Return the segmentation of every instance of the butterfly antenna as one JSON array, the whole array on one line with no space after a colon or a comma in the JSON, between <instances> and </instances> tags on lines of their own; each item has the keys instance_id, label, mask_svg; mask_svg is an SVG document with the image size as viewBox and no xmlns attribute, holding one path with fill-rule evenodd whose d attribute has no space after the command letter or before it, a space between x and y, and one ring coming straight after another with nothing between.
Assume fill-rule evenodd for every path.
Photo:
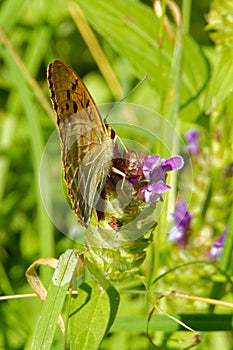
<instances>
[{"instance_id":1,"label":"butterfly antenna","mask_svg":"<svg viewBox=\"0 0 233 350\"><path fill-rule=\"evenodd\" d=\"M135 86L129 93L117 102L116 103L115 102L113 106L105 117L104 120L106 123L106 118L107 120L109 114L113 112L118 106L118 105L124 101L139 87L148 77L148 75L145 75Z\"/></svg>"}]
</instances>

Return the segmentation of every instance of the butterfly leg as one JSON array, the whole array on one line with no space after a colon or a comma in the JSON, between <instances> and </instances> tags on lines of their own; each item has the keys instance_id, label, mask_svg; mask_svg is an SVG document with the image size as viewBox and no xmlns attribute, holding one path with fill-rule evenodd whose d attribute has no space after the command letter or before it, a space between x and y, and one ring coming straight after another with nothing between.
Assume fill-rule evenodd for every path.
<instances>
[{"instance_id":1,"label":"butterfly leg","mask_svg":"<svg viewBox=\"0 0 233 350\"><path fill-rule=\"evenodd\" d=\"M126 176L125 173L124 173L116 168L114 167L112 167L112 170L114 173L119 175L122 176L122 179L121 189L122 191L125 183Z\"/></svg>"}]
</instances>

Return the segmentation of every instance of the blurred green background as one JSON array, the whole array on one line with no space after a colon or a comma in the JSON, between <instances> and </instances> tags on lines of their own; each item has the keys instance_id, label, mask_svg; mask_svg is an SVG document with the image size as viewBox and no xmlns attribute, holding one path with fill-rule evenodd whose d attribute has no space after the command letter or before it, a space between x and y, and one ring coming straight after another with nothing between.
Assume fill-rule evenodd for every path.
<instances>
[{"instance_id":1,"label":"blurred green background","mask_svg":"<svg viewBox=\"0 0 233 350\"><path fill-rule=\"evenodd\" d=\"M12 295L32 292L25 279L25 271L33 261L41 257L57 257L68 248L73 248L75 244L56 229L48 217L41 200L38 180L41 158L45 144L55 128L55 116L50 102L46 76L47 65L55 58L62 59L71 65L83 79L97 103L110 102L127 94L134 86L140 76L136 76L128 61L113 50L109 43L97 34L98 39L123 90L122 94L114 97L75 25L68 9L69 1L59 0L48 1L2 0L0 4L0 24L2 31L0 41L0 208L0 287L1 295ZM29 349L31 337L41 306L40 302L36 298L16 299L0 302L0 349ZM201 46L213 45L205 31L205 14L209 11L210 1L193 1L191 15L191 34ZM114 349L121 344L121 349L150 349L147 338L137 333L133 335L121 332L117 335L111 334L103 345L102 349ZM149 308L144 297L131 294L123 296L122 307L127 315L139 315ZM130 97L129 101L148 106L154 106L154 96L146 82ZM209 337L199 349L216 350L220 341L223 349L230 349L229 335L216 332ZM41 269L42 280L47 284L51 275L46 269ZM34 81L30 81L30 74L39 85L34 86ZM58 331L57 340L58 344L61 336ZM54 349L58 349L59 345L54 344ZM150 6L151 1L143 1ZM180 5L182 1L176 1Z\"/></svg>"}]
</instances>

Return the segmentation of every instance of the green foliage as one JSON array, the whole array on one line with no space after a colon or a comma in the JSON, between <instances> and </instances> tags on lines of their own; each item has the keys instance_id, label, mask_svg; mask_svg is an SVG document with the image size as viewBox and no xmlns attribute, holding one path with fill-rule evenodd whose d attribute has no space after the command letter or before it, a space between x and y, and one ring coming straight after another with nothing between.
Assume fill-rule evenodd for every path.
<instances>
[{"instance_id":1,"label":"green foliage","mask_svg":"<svg viewBox=\"0 0 233 350\"><path fill-rule=\"evenodd\" d=\"M93 280L81 285L78 290L78 296L76 299L72 298L71 311L71 328L72 326L71 335L71 349L98 349L104 336L109 330L115 318L119 302L119 294L113 286L109 286L104 289ZM79 327L81 323L83 326Z\"/></svg>"},{"instance_id":2,"label":"green foliage","mask_svg":"<svg viewBox=\"0 0 233 350\"><path fill-rule=\"evenodd\" d=\"M207 29L211 31L210 36L212 40L216 43L216 45L220 46L224 48L229 48L232 50L233 45L232 40L233 22L232 18L233 12L233 5L231 0L215 0L212 1L210 11L206 17L208 22Z\"/></svg>"},{"instance_id":3,"label":"green foliage","mask_svg":"<svg viewBox=\"0 0 233 350\"><path fill-rule=\"evenodd\" d=\"M45 301L42 308L33 339L31 349L40 349L44 348L48 349L51 348L58 321L64 302L69 284L78 262L78 251L68 250L62 255L61 255L59 260L50 285L48 289L48 293Z\"/></svg>"},{"instance_id":4,"label":"green foliage","mask_svg":"<svg viewBox=\"0 0 233 350\"><path fill-rule=\"evenodd\" d=\"M201 156L197 159L191 158L192 168L186 167L181 177L180 193L185 197L192 193L189 209L193 215L192 234L189 246L183 249L167 240L168 222L167 217L174 209L174 197L165 198L164 212L154 233L154 241L147 250L147 257L141 268L141 277L129 279L117 284L121 297L120 305L118 291L109 284L102 286L92 280L79 286L79 296L65 306L64 312L70 316L70 346L74 349L98 349L150 349L149 340L145 337L148 314L156 298L153 292L180 289L190 294L232 302L232 254L233 238L232 175L233 134L232 124L233 106L232 101L233 79L231 42L227 36L232 27L228 17L222 15L229 5L227 1L217 2L211 11L221 11L208 16L208 28L215 30L214 40L222 49L210 46L204 48L188 34L183 35L183 42L180 47L169 36L163 26L162 50L158 43L158 34L161 24L150 6L140 1L116 0L108 2L101 0L77 0L84 14L96 32L103 49L126 94L144 74L148 74L148 79L128 100L158 111L174 125L182 135L190 128L196 128L200 134ZM5 0L0 3L0 19L1 27L13 45L13 49L0 31L0 236L0 289L2 295L11 295L31 292L24 275L27 268L34 260L41 257L60 256L65 250L76 248L75 242L61 234L49 219L41 199L39 183L40 163L45 145L55 126L46 79L46 67L56 57L66 60L86 81L97 103L111 101L112 97L73 21L68 10L68 1L39 1ZM48 297L41 313L41 303L35 299L1 301L0 316L1 321L0 338L0 349L31 349L33 333L39 343L35 343L38 349L46 338L49 342L46 348L61 349L65 341L59 329L55 333L57 317L62 308L66 289L71 279L70 275L65 285L55 286L51 284ZM198 350L231 349L231 325L232 313L226 308L171 297L163 299L162 308L195 329L203 331L204 341L199 345ZM164 349L178 348L167 345L167 339L179 337L181 327L163 315L156 315L149 325L154 341ZM221 260L209 265L208 252L211 245L227 224L230 227ZM133 124L141 126L153 132L158 132L154 121L141 118L131 119ZM39 273L46 286L50 283L51 274L43 268ZM144 137L145 147L155 150L155 146ZM132 138L133 130L123 130L125 138ZM221 26L211 23L211 17L221 19ZM27 69L40 85L36 87L28 75ZM149 239L138 258L141 264ZM48 203L52 204L50 183L48 185ZM159 130L162 140L167 130ZM52 333L47 329L50 321L52 325ZM90 269L94 274L98 264ZM201 15L194 11L192 17ZM134 137L140 142L140 134ZM39 314L42 322L37 324Z\"/></svg>"},{"instance_id":5,"label":"green foliage","mask_svg":"<svg viewBox=\"0 0 233 350\"><path fill-rule=\"evenodd\" d=\"M157 36L158 38L159 21L154 15L152 9L139 2L132 3L115 1L107 4L100 0L93 0L89 2L80 0L79 3L88 19L95 29L99 33L110 43L117 53L127 58L134 73L139 79L146 74L149 76L148 82L152 91L160 96L160 106L153 106L158 110L163 110L163 102L161 98L165 95L173 92L169 90L168 82L174 79L174 75L170 76L170 70L172 61L173 44L165 31L163 38L163 50L159 50ZM188 34L184 39L184 51L182 77L181 106L182 106L181 113L185 115L187 119L194 120L201 112L200 103L198 97L207 82L208 74L208 67L205 58L197 45Z\"/></svg>"}]
</instances>

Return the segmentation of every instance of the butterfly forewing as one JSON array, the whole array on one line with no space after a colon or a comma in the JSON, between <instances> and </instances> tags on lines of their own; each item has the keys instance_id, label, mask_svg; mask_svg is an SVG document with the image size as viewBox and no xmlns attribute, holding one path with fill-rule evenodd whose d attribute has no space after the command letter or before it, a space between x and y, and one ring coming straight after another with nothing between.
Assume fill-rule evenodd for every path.
<instances>
[{"instance_id":1,"label":"butterfly forewing","mask_svg":"<svg viewBox=\"0 0 233 350\"><path fill-rule=\"evenodd\" d=\"M99 211L104 210L104 200L101 196L111 164L113 155L113 141L110 135L110 129L105 125L95 104L90 94L78 75L65 63L60 60L56 60L48 66L48 78L51 97L55 111L57 115L57 124L61 140L62 156L65 178L68 189L68 194L71 200L73 208L79 220L83 225L87 226L90 220L93 208Z\"/></svg>"}]
</instances>

